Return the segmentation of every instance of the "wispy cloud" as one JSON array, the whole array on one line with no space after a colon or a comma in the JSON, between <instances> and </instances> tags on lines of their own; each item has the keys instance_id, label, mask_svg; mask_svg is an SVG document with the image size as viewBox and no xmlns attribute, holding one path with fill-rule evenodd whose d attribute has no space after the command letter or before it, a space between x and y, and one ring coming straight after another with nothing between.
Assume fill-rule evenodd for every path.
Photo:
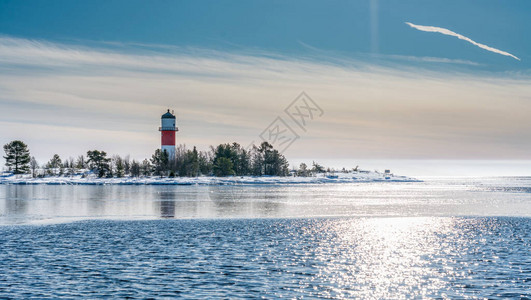
<instances>
[{"instance_id":1,"label":"wispy cloud","mask_svg":"<svg viewBox=\"0 0 531 300\"><path fill-rule=\"evenodd\" d=\"M435 32L447 35L456 37L488 51L507 56L511 57L517 60L521 60L519 58L509 53L489 46L476 42L471 39L467 37L444 28L432 26L426 26L413 24L409 22L404 22L409 26L418 30L428 32Z\"/></svg>"},{"instance_id":2,"label":"wispy cloud","mask_svg":"<svg viewBox=\"0 0 531 300\"><path fill-rule=\"evenodd\" d=\"M211 144L234 141L249 143L304 89L326 112L325 117L308 127L308 135L287 150L288 157L327 157L446 158L491 157L529 158L531 139L529 112L531 85L528 77L517 79L486 78L467 74L462 76L410 68L381 66L345 63L329 63L285 57L174 49L144 52L127 46L110 49L0 37L0 146L15 138L26 141L35 156L43 162L57 152L62 156L75 155L94 148L141 158L149 156L160 143L158 128L160 114L168 107L175 109L179 124L178 142L205 149Z\"/></svg>"},{"instance_id":3,"label":"wispy cloud","mask_svg":"<svg viewBox=\"0 0 531 300\"><path fill-rule=\"evenodd\" d=\"M427 57L411 56L375 53L372 53L363 57L358 54L357 60L363 59L374 60L374 58L378 59L378 62L387 66L392 65L397 61L401 61L425 63L451 64L475 66L480 66L480 63L467 60L443 58L444 57ZM346 54L339 54L335 51L325 50L308 44L298 40L298 43L312 54L314 54L316 60L322 60L322 57L329 57L328 61L331 63L335 62L340 65L345 65L345 63L352 60L352 54L344 55ZM330 59L331 56L335 59Z\"/></svg>"}]
</instances>

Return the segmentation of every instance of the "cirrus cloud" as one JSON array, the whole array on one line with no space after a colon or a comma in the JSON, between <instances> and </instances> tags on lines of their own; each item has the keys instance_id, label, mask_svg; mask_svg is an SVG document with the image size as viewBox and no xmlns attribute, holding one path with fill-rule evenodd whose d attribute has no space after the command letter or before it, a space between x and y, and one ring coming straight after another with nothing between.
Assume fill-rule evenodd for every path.
<instances>
[{"instance_id":1,"label":"cirrus cloud","mask_svg":"<svg viewBox=\"0 0 531 300\"><path fill-rule=\"evenodd\" d=\"M488 51L503 55L508 56L520 61L521 59L507 52L476 42L469 38L460 34L454 32L445 28L438 27L432 26L426 26L413 24L409 22L404 23L408 25L413 28L421 31L430 32L435 32L440 33L446 35L457 37L457 38L468 42L472 44Z\"/></svg>"}]
</instances>

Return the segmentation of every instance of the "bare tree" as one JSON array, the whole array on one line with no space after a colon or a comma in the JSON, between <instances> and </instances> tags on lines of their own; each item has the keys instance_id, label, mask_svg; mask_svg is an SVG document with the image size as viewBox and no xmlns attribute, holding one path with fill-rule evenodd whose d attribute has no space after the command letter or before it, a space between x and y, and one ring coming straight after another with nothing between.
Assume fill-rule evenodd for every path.
<instances>
[{"instance_id":1,"label":"bare tree","mask_svg":"<svg viewBox=\"0 0 531 300\"><path fill-rule=\"evenodd\" d=\"M130 175L131 171L131 166L130 155L126 155L122 160L124 167L124 174L126 175Z\"/></svg>"},{"instance_id":2,"label":"bare tree","mask_svg":"<svg viewBox=\"0 0 531 300\"><path fill-rule=\"evenodd\" d=\"M39 165L35 158L35 157L32 156L30 160L30 167L32 172L32 176L34 179L37 175L36 172L39 167Z\"/></svg>"},{"instance_id":3,"label":"bare tree","mask_svg":"<svg viewBox=\"0 0 531 300\"><path fill-rule=\"evenodd\" d=\"M77 157L75 164L75 168L80 170L82 169L86 169L87 167L87 165L85 157L82 155L81 155Z\"/></svg>"}]
</instances>

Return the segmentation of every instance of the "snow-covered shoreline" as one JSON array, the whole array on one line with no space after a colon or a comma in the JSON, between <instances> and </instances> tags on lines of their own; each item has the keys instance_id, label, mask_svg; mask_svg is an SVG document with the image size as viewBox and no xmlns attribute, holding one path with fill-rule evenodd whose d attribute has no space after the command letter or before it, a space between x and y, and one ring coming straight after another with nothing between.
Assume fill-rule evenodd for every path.
<instances>
[{"instance_id":1,"label":"snow-covered shoreline","mask_svg":"<svg viewBox=\"0 0 531 300\"><path fill-rule=\"evenodd\" d=\"M284 177L272 176L241 176L219 177L208 176L190 177L161 178L157 176L143 177L101 178L92 175L84 176L80 175L64 176L53 176L41 178L33 178L29 175L4 175L0 177L0 184L36 185L40 184L49 185L242 185L275 184L314 184L337 183L387 182L419 182L420 180L404 176L398 176L391 174L385 174L374 172L349 172L351 173L327 174L320 174L310 177L302 177L288 176Z\"/></svg>"}]
</instances>

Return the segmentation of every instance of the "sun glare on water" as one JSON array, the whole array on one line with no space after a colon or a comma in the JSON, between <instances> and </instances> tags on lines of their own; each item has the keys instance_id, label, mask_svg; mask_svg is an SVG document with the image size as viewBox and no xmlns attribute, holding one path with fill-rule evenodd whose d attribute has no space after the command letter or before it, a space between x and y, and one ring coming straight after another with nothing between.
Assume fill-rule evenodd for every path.
<instances>
[{"instance_id":1,"label":"sun glare on water","mask_svg":"<svg viewBox=\"0 0 531 300\"><path fill-rule=\"evenodd\" d=\"M451 231L454 224L452 219L444 219L425 217L417 218L383 218L353 219L330 222L318 230L334 236L318 246L315 252L316 259L322 258L322 264L318 276L322 281L329 282L337 288L328 292L329 296L373 298L387 299L396 297L400 295L410 297L433 296L435 291L440 291L447 283L440 279L438 274L441 270L431 266L433 261L441 258L441 254L451 250L440 237L441 233ZM448 273L452 267L446 266L444 271Z\"/></svg>"}]
</instances>

